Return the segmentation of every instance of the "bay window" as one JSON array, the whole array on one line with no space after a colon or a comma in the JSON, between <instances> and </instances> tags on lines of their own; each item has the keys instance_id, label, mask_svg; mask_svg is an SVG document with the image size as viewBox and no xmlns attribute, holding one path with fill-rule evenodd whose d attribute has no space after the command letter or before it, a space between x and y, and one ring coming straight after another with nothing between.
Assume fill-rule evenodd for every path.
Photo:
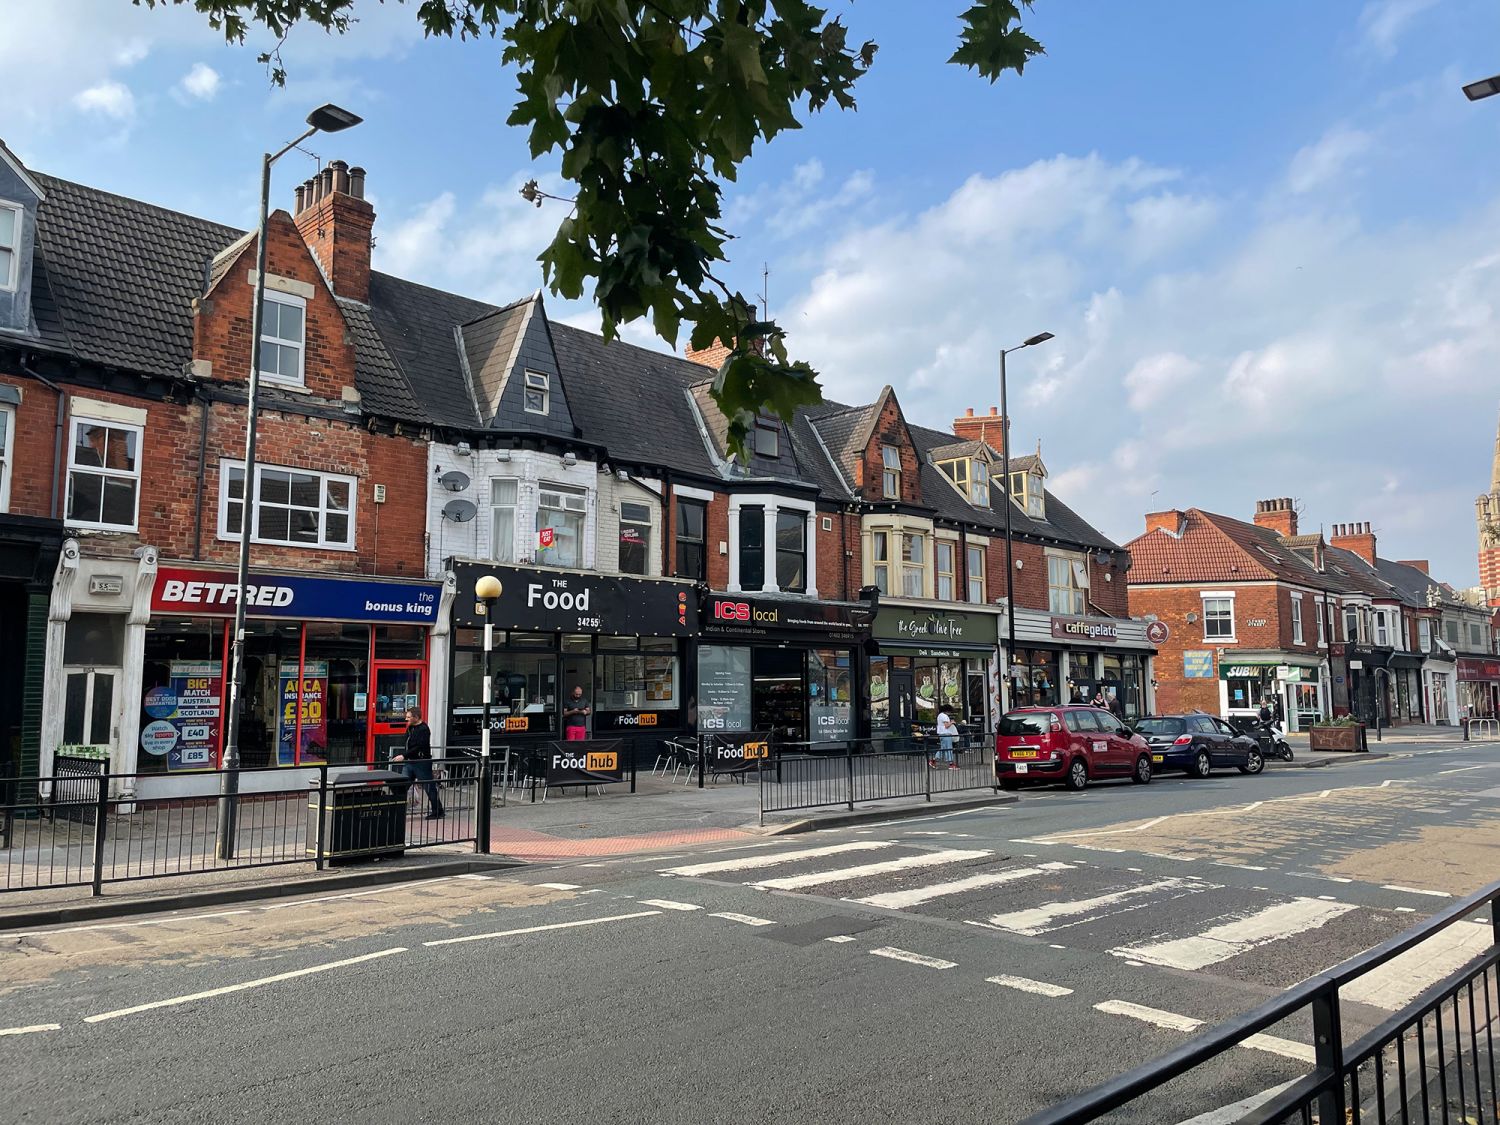
<instances>
[{"instance_id":1,"label":"bay window","mask_svg":"<svg viewBox=\"0 0 1500 1125\"><path fill-rule=\"evenodd\" d=\"M1357 606L1346 606L1343 613L1344 619L1344 639L1346 643L1359 643L1359 612Z\"/></svg>"},{"instance_id":2,"label":"bay window","mask_svg":"<svg viewBox=\"0 0 1500 1125\"><path fill-rule=\"evenodd\" d=\"M77 526L113 530L132 530L136 529L140 475L140 447L143 431L141 426L76 417L72 423L72 441L69 455L68 478L67 523Z\"/></svg>"},{"instance_id":3,"label":"bay window","mask_svg":"<svg viewBox=\"0 0 1500 1125\"><path fill-rule=\"evenodd\" d=\"M492 479L491 484L491 499L492 533L491 556L494 561L502 563L515 563L516 510L518 498L518 482L514 479Z\"/></svg>"},{"instance_id":4,"label":"bay window","mask_svg":"<svg viewBox=\"0 0 1500 1125\"><path fill-rule=\"evenodd\" d=\"M906 597L919 598L925 596L926 586L925 578L927 565L926 538L924 534L907 532L902 534L902 594Z\"/></svg>"},{"instance_id":5,"label":"bay window","mask_svg":"<svg viewBox=\"0 0 1500 1125\"><path fill-rule=\"evenodd\" d=\"M1386 610L1376 610L1373 615L1374 631L1374 639L1373 643L1377 646L1390 646L1390 633Z\"/></svg>"},{"instance_id":6,"label":"bay window","mask_svg":"<svg viewBox=\"0 0 1500 1125\"><path fill-rule=\"evenodd\" d=\"M250 527L252 542L285 544L328 549L350 550L354 549L354 500L356 484L355 477L256 463L255 513ZM221 461L219 535L223 539L238 539L244 520L245 476L242 462Z\"/></svg>"},{"instance_id":7,"label":"bay window","mask_svg":"<svg viewBox=\"0 0 1500 1125\"><path fill-rule=\"evenodd\" d=\"M741 590L755 591L763 589L765 577L765 509L761 506L747 506L739 508L738 535L739 586Z\"/></svg>"},{"instance_id":8,"label":"bay window","mask_svg":"<svg viewBox=\"0 0 1500 1125\"><path fill-rule=\"evenodd\" d=\"M19 286L22 224L25 212L19 205L0 201L0 290L13 291Z\"/></svg>"},{"instance_id":9,"label":"bay window","mask_svg":"<svg viewBox=\"0 0 1500 1125\"><path fill-rule=\"evenodd\" d=\"M990 499L989 482L990 478L988 464L981 459L974 459L972 463L972 479L970 497L973 504L979 507L989 507Z\"/></svg>"},{"instance_id":10,"label":"bay window","mask_svg":"<svg viewBox=\"0 0 1500 1125\"><path fill-rule=\"evenodd\" d=\"M586 497L583 490L543 482L540 486L537 518L538 542L536 561L543 565L573 568L584 567L584 536Z\"/></svg>"},{"instance_id":11,"label":"bay window","mask_svg":"<svg viewBox=\"0 0 1500 1125\"><path fill-rule=\"evenodd\" d=\"M979 546L967 546L966 571L968 600L972 603L981 604L986 601L985 587L986 583L984 548Z\"/></svg>"},{"instance_id":12,"label":"bay window","mask_svg":"<svg viewBox=\"0 0 1500 1125\"><path fill-rule=\"evenodd\" d=\"M779 589L784 591L801 592L807 588L806 571L806 529L807 515L799 510L778 510L776 517L776 582Z\"/></svg>"},{"instance_id":13,"label":"bay window","mask_svg":"<svg viewBox=\"0 0 1500 1125\"><path fill-rule=\"evenodd\" d=\"M1432 642L1433 636L1432 623L1431 619L1423 617L1418 620L1418 627L1419 647L1421 652L1426 653L1433 651L1433 646Z\"/></svg>"},{"instance_id":14,"label":"bay window","mask_svg":"<svg viewBox=\"0 0 1500 1125\"><path fill-rule=\"evenodd\" d=\"M955 564L956 544L950 541L938 540L935 544L936 576L936 595L939 600L954 601L955 579Z\"/></svg>"},{"instance_id":15,"label":"bay window","mask_svg":"<svg viewBox=\"0 0 1500 1125\"><path fill-rule=\"evenodd\" d=\"M873 583L882 595L890 595L890 537L892 533L884 531L872 532Z\"/></svg>"},{"instance_id":16,"label":"bay window","mask_svg":"<svg viewBox=\"0 0 1500 1125\"><path fill-rule=\"evenodd\" d=\"M13 409L0 405L0 512L9 511L9 495L12 472L14 423L15 413Z\"/></svg>"}]
</instances>

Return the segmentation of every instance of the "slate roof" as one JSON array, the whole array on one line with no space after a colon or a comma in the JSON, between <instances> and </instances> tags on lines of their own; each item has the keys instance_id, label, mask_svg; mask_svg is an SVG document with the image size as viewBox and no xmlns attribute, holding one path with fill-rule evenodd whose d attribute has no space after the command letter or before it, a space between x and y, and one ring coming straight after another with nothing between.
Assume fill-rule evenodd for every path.
<instances>
[{"instance_id":1,"label":"slate roof","mask_svg":"<svg viewBox=\"0 0 1500 1125\"><path fill-rule=\"evenodd\" d=\"M998 453L986 442L975 440L960 440L947 445L935 446L929 450L929 456L934 460L940 462L969 457L999 457Z\"/></svg>"},{"instance_id":2,"label":"slate roof","mask_svg":"<svg viewBox=\"0 0 1500 1125\"><path fill-rule=\"evenodd\" d=\"M864 441L867 437L878 407L877 403L855 406L826 402L806 412L810 425L815 428L846 487L853 490L855 484L850 466L862 456Z\"/></svg>"},{"instance_id":3,"label":"slate roof","mask_svg":"<svg viewBox=\"0 0 1500 1125\"><path fill-rule=\"evenodd\" d=\"M1456 606L1464 604L1454 591L1418 568L1396 561L1382 559L1377 556L1375 570L1379 577L1390 586L1409 604L1422 609L1430 608L1427 600L1429 588L1438 588L1441 603Z\"/></svg>"}]
</instances>

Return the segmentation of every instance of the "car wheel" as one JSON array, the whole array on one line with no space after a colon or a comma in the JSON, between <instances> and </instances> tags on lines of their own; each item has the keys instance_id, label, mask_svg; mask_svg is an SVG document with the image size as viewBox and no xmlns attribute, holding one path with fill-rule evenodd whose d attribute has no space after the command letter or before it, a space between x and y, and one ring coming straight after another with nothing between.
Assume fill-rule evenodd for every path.
<instances>
[{"instance_id":1,"label":"car wheel","mask_svg":"<svg viewBox=\"0 0 1500 1125\"><path fill-rule=\"evenodd\" d=\"M1073 791L1081 791L1085 789L1088 783L1089 777L1087 763L1081 758L1075 758L1072 762L1065 780L1066 787Z\"/></svg>"},{"instance_id":2,"label":"car wheel","mask_svg":"<svg viewBox=\"0 0 1500 1125\"><path fill-rule=\"evenodd\" d=\"M1261 773L1265 767L1265 761L1259 749L1253 749L1248 752L1246 765L1238 767L1241 773L1249 775L1255 775Z\"/></svg>"},{"instance_id":3,"label":"car wheel","mask_svg":"<svg viewBox=\"0 0 1500 1125\"><path fill-rule=\"evenodd\" d=\"M1207 750L1198 750L1189 771L1190 776L1199 779L1207 779L1211 773L1211 760Z\"/></svg>"},{"instance_id":4,"label":"car wheel","mask_svg":"<svg viewBox=\"0 0 1500 1125\"><path fill-rule=\"evenodd\" d=\"M1137 784L1150 784L1153 774L1151 759L1146 755L1140 755L1137 760L1132 778L1133 782Z\"/></svg>"}]
</instances>

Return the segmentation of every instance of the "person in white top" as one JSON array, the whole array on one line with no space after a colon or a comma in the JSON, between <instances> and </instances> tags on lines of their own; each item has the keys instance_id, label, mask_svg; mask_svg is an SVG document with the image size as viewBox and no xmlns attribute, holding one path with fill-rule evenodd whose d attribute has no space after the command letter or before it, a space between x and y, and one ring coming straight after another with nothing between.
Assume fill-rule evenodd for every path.
<instances>
[{"instance_id":1,"label":"person in white top","mask_svg":"<svg viewBox=\"0 0 1500 1125\"><path fill-rule=\"evenodd\" d=\"M936 718L936 732L939 738L940 751L937 759L946 763L949 769L959 769L955 759L954 748L959 729L945 709L940 709Z\"/></svg>"}]
</instances>

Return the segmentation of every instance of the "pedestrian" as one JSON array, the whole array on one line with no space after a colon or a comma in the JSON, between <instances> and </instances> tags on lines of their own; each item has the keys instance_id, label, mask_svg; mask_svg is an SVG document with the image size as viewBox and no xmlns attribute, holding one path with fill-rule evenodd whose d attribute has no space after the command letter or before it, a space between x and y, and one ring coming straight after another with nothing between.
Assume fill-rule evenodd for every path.
<instances>
[{"instance_id":1,"label":"pedestrian","mask_svg":"<svg viewBox=\"0 0 1500 1125\"><path fill-rule=\"evenodd\" d=\"M1103 687L1101 684L1096 690L1090 701L1090 706L1103 710L1109 710L1109 705Z\"/></svg>"},{"instance_id":2,"label":"pedestrian","mask_svg":"<svg viewBox=\"0 0 1500 1125\"><path fill-rule=\"evenodd\" d=\"M429 811L425 819L442 819L445 815L433 772L430 727L423 720L420 707L410 706L405 712L408 728L404 753L393 756L392 763L397 764L409 781L419 783L426 793L429 805Z\"/></svg>"},{"instance_id":3,"label":"pedestrian","mask_svg":"<svg viewBox=\"0 0 1500 1125\"><path fill-rule=\"evenodd\" d=\"M1117 692L1110 692L1108 695L1107 706L1110 713L1114 716L1116 720L1122 723L1124 722L1124 708Z\"/></svg>"},{"instance_id":4,"label":"pedestrian","mask_svg":"<svg viewBox=\"0 0 1500 1125\"><path fill-rule=\"evenodd\" d=\"M945 708L940 708L936 718L936 732L939 738L939 749L938 760L947 762L947 768L955 770L959 768L956 761L954 750L959 729ZM937 761L931 765L937 766Z\"/></svg>"},{"instance_id":5,"label":"pedestrian","mask_svg":"<svg viewBox=\"0 0 1500 1125\"><path fill-rule=\"evenodd\" d=\"M574 684L569 702L563 713L564 736L566 741L588 740L588 723L591 709L585 698L583 686Z\"/></svg>"}]
</instances>

